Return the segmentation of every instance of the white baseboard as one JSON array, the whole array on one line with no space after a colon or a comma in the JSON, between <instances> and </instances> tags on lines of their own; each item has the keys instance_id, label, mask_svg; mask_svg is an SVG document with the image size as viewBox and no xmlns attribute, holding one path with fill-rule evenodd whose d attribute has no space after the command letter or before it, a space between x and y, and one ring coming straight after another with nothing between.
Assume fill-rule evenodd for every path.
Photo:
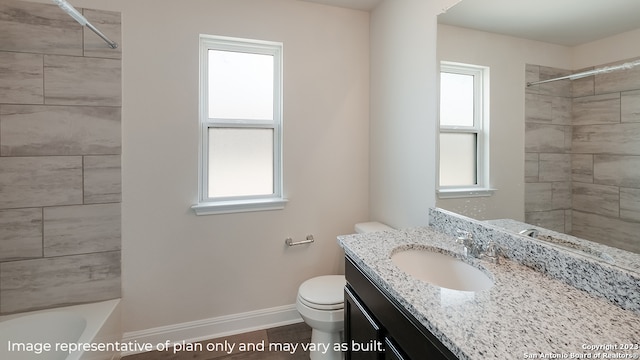
<instances>
[{"instance_id":1,"label":"white baseboard","mask_svg":"<svg viewBox=\"0 0 640 360\"><path fill-rule=\"evenodd\" d=\"M242 313L170 325L143 330L124 333L122 342L136 342L140 344L151 344L155 350L158 344L164 344L168 341L172 343L193 342L234 335L242 333L302 322L303 321L296 309L295 304ZM137 353L133 352L123 352L122 356Z\"/></svg>"}]
</instances>

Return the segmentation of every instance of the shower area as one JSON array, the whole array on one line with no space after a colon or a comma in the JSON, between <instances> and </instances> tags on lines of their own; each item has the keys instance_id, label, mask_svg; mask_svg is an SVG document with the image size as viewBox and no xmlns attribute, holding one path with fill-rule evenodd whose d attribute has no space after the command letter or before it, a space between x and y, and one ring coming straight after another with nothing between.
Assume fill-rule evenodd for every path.
<instances>
[{"instance_id":1,"label":"shower area","mask_svg":"<svg viewBox=\"0 0 640 360\"><path fill-rule=\"evenodd\" d=\"M120 298L121 254L121 51L105 44L104 40L90 29L79 25L76 20L55 5L13 0L1 0L0 5L0 315ZM119 42L122 34L120 13L87 9L76 9Z\"/></svg>"},{"instance_id":2,"label":"shower area","mask_svg":"<svg viewBox=\"0 0 640 360\"><path fill-rule=\"evenodd\" d=\"M525 90L525 222L640 254L640 152L640 65L572 80L567 79L527 86ZM526 69L526 83L533 83L576 73L567 70L527 64ZM637 62L635 58L578 71L587 71Z\"/></svg>"}]
</instances>

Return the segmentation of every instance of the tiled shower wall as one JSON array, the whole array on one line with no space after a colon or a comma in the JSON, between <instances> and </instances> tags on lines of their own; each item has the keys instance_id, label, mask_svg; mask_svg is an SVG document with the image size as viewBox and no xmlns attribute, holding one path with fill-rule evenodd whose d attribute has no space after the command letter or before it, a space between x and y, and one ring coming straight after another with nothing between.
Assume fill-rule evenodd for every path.
<instances>
[{"instance_id":1,"label":"tiled shower wall","mask_svg":"<svg viewBox=\"0 0 640 360\"><path fill-rule=\"evenodd\" d=\"M526 221L619 248L640 253L640 161L640 67L588 77L570 82L571 116L570 129L565 128L565 140L569 136L570 142L566 146L563 160L551 167L543 165L542 159L549 157L547 144L553 136L552 132L543 133L538 130L540 126L537 114L545 112L544 107L562 94L541 94L541 90L545 85L537 85L538 89L527 89L526 108L526 194L525 207ZM550 195L541 190L547 178L569 179L571 192L569 199L564 195L555 196L553 181ZM543 67L527 65L527 81L535 81L535 71L544 72ZM560 214L556 204L561 205L564 212L564 229L561 228ZM610 66L634 60L630 59L597 67ZM557 87L564 87L565 81L559 81ZM547 198L552 200L543 205Z\"/></svg>"},{"instance_id":2,"label":"tiled shower wall","mask_svg":"<svg viewBox=\"0 0 640 360\"><path fill-rule=\"evenodd\" d=\"M117 298L120 294L121 108L121 51L109 48L100 38L81 26L55 5L40 4L14 0L3 0L0 4L0 314ZM79 9L95 25L115 41L120 41L120 13Z\"/></svg>"},{"instance_id":3,"label":"tiled shower wall","mask_svg":"<svg viewBox=\"0 0 640 360\"><path fill-rule=\"evenodd\" d=\"M572 96L572 88L569 79L527 87L525 94L525 222L561 232L570 232L572 207L571 194L571 150L572 124L571 120ZM540 66L526 65L526 81L531 82L569 75L569 71Z\"/></svg>"}]
</instances>

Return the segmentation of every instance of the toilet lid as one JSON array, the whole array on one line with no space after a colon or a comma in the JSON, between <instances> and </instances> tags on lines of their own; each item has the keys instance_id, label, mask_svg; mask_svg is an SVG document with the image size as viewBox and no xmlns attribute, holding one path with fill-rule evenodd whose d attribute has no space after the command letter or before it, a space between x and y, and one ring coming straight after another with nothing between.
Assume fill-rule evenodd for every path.
<instances>
[{"instance_id":1,"label":"toilet lid","mask_svg":"<svg viewBox=\"0 0 640 360\"><path fill-rule=\"evenodd\" d=\"M336 308L332 305L342 305L344 300L343 290L346 283L344 275L328 275L326 276L320 276L307 280L300 285L298 295L302 301L311 307L318 308L323 307L324 309L328 305L332 308Z\"/></svg>"}]
</instances>

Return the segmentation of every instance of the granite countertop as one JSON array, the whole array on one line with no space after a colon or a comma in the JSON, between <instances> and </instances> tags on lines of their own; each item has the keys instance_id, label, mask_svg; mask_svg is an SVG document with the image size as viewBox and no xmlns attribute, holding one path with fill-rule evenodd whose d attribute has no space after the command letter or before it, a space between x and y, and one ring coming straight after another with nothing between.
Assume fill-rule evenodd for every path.
<instances>
[{"instance_id":1,"label":"granite countertop","mask_svg":"<svg viewBox=\"0 0 640 360\"><path fill-rule=\"evenodd\" d=\"M466 258L465 261L489 274L495 285L487 290L472 292L444 289L416 279L398 269L389 258L394 250L400 248L428 248L462 258L463 247L454 238L426 227L412 229L340 236L338 241L346 253L376 284L390 295L431 332L460 359L518 359L545 358L579 358L584 354L602 358L640 358L640 314L620 308L603 298L593 295L513 261L501 258L499 264L474 258ZM624 354L629 357L605 357L609 354ZM626 344L632 345L632 350L622 349Z\"/></svg>"},{"instance_id":2,"label":"granite countertop","mask_svg":"<svg viewBox=\"0 0 640 360\"><path fill-rule=\"evenodd\" d=\"M640 254L634 253L572 236L543 228L511 219L498 219L494 220L486 220L487 223L503 228L516 233L524 229L537 229L540 236L550 236L565 242L564 244L556 244L552 241L548 244L559 246L574 252L582 256L590 256L623 269L636 272L640 270Z\"/></svg>"}]
</instances>

